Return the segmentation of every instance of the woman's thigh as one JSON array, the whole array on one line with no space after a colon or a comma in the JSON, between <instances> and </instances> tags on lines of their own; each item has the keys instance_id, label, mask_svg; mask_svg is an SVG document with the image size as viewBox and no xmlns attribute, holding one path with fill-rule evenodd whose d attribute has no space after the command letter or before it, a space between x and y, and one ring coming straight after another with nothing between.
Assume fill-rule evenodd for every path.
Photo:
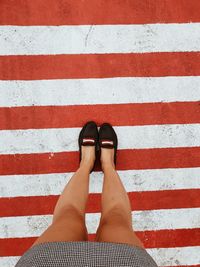
<instances>
[{"instance_id":1,"label":"woman's thigh","mask_svg":"<svg viewBox=\"0 0 200 267\"><path fill-rule=\"evenodd\" d=\"M102 215L100 221L99 227L98 227L95 240L101 242L107 242L126 243L135 246L144 247L144 246L140 239L138 238L133 230L132 225L132 221L129 214L119 207L120 208L116 207L117 208L114 208L106 214Z\"/></svg>"},{"instance_id":2,"label":"woman's thigh","mask_svg":"<svg viewBox=\"0 0 200 267\"><path fill-rule=\"evenodd\" d=\"M96 235L95 241L101 242L105 242L124 243L129 244L135 246L143 247L144 249L144 246L140 239L138 238L132 229L125 225L124 225L105 224L100 227L99 228Z\"/></svg>"},{"instance_id":3,"label":"woman's thigh","mask_svg":"<svg viewBox=\"0 0 200 267\"><path fill-rule=\"evenodd\" d=\"M85 225L85 221L83 217L78 214L75 210L71 209L67 209L63 211L63 215L62 215L57 218L53 222L41 236L34 242L33 246L37 244L49 242L74 241L84 241L88 240L88 236L87 229Z\"/></svg>"}]
</instances>

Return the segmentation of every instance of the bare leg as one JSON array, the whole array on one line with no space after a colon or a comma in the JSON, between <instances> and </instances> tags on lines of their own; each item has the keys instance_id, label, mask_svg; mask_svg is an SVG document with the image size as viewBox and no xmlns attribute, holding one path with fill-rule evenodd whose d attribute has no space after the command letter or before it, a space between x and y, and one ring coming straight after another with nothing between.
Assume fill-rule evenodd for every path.
<instances>
[{"instance_id":1,"label":"bare leg","mask_svg":"<svg viewBox=\"0 0 200 267\"><path fill-rule=\"evenodd\" d=\"M35 245L40 243L56 241L79 241L88 239L87 235L87 231L85 223L85 207L87 202L89 190L89 175L95 159L95 148L90 146L82 146L82 160L79 169L74 174L68 183L65 187L60 197L59 198L54 210L53 219L52 225L38 238L34 244Z\"/></svg>"},{"instance_id":2,"label":"bare leg","mask_svg":"<svg viewBox=\"0 0 200 267\"><path fill-rule=\"evenodd\" d=\"M102 169L104 173L104 179L102 197L102 211L101 218L96 237L97 241L107 242L111 242L126 243L137 246L143 247L143 244L135 234L132 227L132 222L131 207L128 195L122 183L118 174L115 169L113 158L114 154L114 149L101 148L101 157Z\"/></svg>"}]
</instances>

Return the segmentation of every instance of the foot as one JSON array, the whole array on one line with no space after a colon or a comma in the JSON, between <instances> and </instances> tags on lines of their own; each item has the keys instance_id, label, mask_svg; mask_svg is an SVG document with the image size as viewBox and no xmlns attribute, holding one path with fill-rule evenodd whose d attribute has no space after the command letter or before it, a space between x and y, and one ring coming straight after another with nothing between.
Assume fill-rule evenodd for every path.
<instances>
[{"instance_id":1,"label":"foot","mask_svg":"<svg viewBox=\"0 0 200 267\"><path fill-rule=\"evenodd\" d=\"M99 144L101 151L101 157L100 159L101 163L103 172L105 168L110 168L115 169L115 163L116 165L115 158L115 150L117 150L117 146L118 142L117 136L115 131L111 124L107 123L103 123L100 128L99 131Z\"/></svg>"},{"instance_id":2,"label":"foot","mask_svg":"<svg viewBox=\"0 0 200 267\"><path fill-rule=\"evenodd\" d=\"M110 149L106 148L101 148L101 157L100 159L103 172L106 167L111 167L115 169L114 158L114 148Z\"/></svg>"},{"instance_id":3,"label":"foot","mask_svg":"<svg viewBox=\"0 0 200 267\"><path fill-rule=\"evenodd\" d=\"M91 171L94 165L95 159L95 146L81 146L81 155L82 155L81 159L80 166L87 166L89 169Z\"/></svg>"}]
</instances>

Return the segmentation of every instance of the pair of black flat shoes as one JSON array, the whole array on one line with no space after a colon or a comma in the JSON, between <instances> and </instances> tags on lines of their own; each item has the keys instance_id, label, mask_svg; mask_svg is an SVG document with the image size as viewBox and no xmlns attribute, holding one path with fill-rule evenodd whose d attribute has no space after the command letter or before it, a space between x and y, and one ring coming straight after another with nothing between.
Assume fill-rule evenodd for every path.
<instances>
[{"instance_id":1,"label":"pair of black flat shoes","mask_svg":"<svg viewBox=\"0 0 200 267\"><path fill-rule=\"evenodd\" d=\"M81 146L95 146L95 155L96 157L94 165L91 171L92 172L93 171L97 161L98 153L99 151L99 158L101 154L101 148L105 148L112 149L114 148L114 163L116 167L116 161L118 141L117 136L111 124L107 123L103 123L101 126L99 132L96 123L93 121L88 121L83 127L79 135L79 140L78 138L80 156L79 160L80 162L82 157L81 152Z\"/></svg>"}]
</instances>

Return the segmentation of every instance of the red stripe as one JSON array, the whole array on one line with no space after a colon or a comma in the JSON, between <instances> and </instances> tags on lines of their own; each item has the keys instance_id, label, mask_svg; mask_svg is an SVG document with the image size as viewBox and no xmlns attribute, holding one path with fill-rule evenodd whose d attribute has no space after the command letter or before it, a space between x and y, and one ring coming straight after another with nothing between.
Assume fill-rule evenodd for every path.
<instances>
[{"instance_id":1,"label":"red stripe","mask_svg":"<svg viewBox=\"0 0 200 267\"><path fill-rule=\"evenodd\" d=\"M173 247L196 246L200 245L200 238L199 229L178 229L176 230L165 230L153 231L135 232L138 236L143 242L146 248L156 248L163 247L161 248ZM24 252L30 248L36 239L36 237L31 237L27 238L16 238L0 239L0 245L1 249L0 252L0 256L21 256ZM94 241L96 234L88 234L88 241Z\"/></svg>"},{"instance_id":2,"label":"red stripe","mask_svg":"<svg viewBox=\"0 0 200 267\"><path fill-rule=\"evenodd\" d=\"M0 239L0 246L1 248L0 253L0 257L9 256L20 256L26 251L30 248L37 238L38 237L30 237L28 238L14 238Z\"/></svg>"},{"instance_id":3,"label":"red stripe","mask_svg":"<svg viewBox=\"0 0 200 267\"><path fill-rule=\"evenodd\" d=\"M81 78L125 77L129 77L133 76L138 77L175 76L191 76L200 75L200 52L165 52L160 53L138 53L122 54L93 54L71 55L60 55L16 56L0 56L0 80L24 80L47 79Z\"/></svg>"},{"instance_id":4,"label":"red stripe","mask_svg":"<svg viewBox=\"0 0 200 267\"><path fill-rule=\"evenodd\" d=\"M200 147L182 147L180 148L167 148L145 149L132 149L120 150L118 151L117 170L146 169L178 168L195 167L200 167ZM21 154L0 155L0 175L27 174L35 174L56 173L75 172L79 165L79 152L61 152L59 153ZM100 170L100 166L97 166L96 170Z\"/></svg>"},{"instance_id":5,"label":"red stripe","mask_svg":"<svg viewBox=\"0 0 200 267\"><path fill-rule=\"evenodd\" d=\"M195 246L199 246L200 244L200 231L199 227L198 229L186 229L166 230L149 231L139 232L135 232L138 236L143 242L145 247L148 248L163 248L174 247Z\"/></svg>"},{"instance_id":6,"label":"red stripe","mask_svg":"<svg viewBox=\"0 0 200 267\"><path fill-rule=\"evenodd\" d=\"M167 209L200 207L200 189L189 189L185 190L172 190L158 191L136 192L130 192L128 193L131 204L132 210L146 210ZM30 196L28 197L20 197L4 198L0 198L0 204L1 208L0 213L0 217L17 216L28 216L35 215L52 214L56 203L59 196ZM89 213L101 212L101 193L95 194L89 194L88 205L87 203L86 212Z\"/></svg>"},{"instance_id":7,"label":"red stripe","mask_svg":"<svg viewBox=\"0 0 200 267\"><path fill-rule=\"evenodd\" d=\"M191 22L196 22L200 21L200 16L199 12L200 8L200 4L198 0L194 0L190 1L186 0L165 0L161 1L153 0L142 0L142 4L140 0L126 0L128 1L120 0L117 1L113 0L81 0L83 1L66 0L62 1L52 0L50 6L48 0L39 1L41 0L25 0L27 1L19 0L14 6L12 0L1 0L1 9L0 24L5 25L52 25L75 24L73 25L82 24L109 24L150 23Z\"/></svg>"},{"instance_id":8,"label":"red stripe","mask_svg":"<svg viewBox=\"0 0 200 267\"><path fill-rule=\"evenodd\" d=\"M0 129L3 130L26 129L58 128L63 128L82 127L85 123L91 119L91 114L94 121L96 121L99 126L104 122L105 118L113 125L118 126L151 125L166 124L175 124L198 123L200 122L199 102L172 102L170 103L156 103L126 104L83 105L65 106L36 106L24 107L0 108ZM123 115L127 113L127 117Z\"/></svg>"}]
</instances>

